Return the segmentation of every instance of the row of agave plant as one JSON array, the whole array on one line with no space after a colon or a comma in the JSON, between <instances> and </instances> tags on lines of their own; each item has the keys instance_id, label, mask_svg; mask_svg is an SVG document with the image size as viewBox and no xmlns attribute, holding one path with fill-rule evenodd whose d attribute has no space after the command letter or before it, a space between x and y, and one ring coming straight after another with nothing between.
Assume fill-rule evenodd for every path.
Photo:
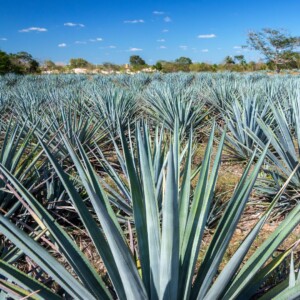
<instances>
[{"instance_id":1,"label":"row of agave plant","mask_svg":"<svg viewBox=\"0 0 300 300\"><path fill-rule=\"evenodd\" d=\"M63 299L251 299L270 276L275 276L282 264L292 257L289 276L262 295L262 299L298 298L300 280L297 276L292 255L297 243L280 252L278 248L300 222L300 207L297 203L300 175L298 168L299 152L299 90L297 78L279 77L252 74L244 77L231 74L175 75L141 75L135 76L88 77L80 76L38 76L18 77L9 75L0 79L1 120L0 159L0 298ZM214 208L216 185L224 151L238 159L247 160L244 172L218 220L208 247L204 239ZM222 263L254 187L269 197L268 207L224 267ZM253 244L275 209L287 212L284 219L271 235L253 252ZM101 272L89 261L73 234L75 228L87 238L103 267ZM198 142L207 132L209 128L205 153L199 166L194 163Z\"/></svg>"}]
</instances>

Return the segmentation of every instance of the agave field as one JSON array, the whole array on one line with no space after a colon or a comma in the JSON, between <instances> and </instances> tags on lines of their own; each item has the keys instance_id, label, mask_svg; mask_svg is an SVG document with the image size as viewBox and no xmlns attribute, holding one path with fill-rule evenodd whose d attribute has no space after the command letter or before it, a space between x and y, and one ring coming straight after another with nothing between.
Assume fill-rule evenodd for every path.
<instances>
[{"instance_id":1,"label":"agave field","mask_svg":"<svg viewBox=\"0 0 300 300\"><path fill-rule=\"evenodd\" d=\"M87 76L78 75L0 76L0 299L138 299L298 299L300 290L298 235L300 220L300 77L289 75L269 75L261 73L238 74L232 73L204 73L142 74L131 75ZM233 186L229 179L235 167L241 172ZM239 236L239 224L248 222L247 234ZM228 180L221 192L218 187L221 172ZM263 234L265 226L271 224L274 229L268 234ZM233 247L233 240L238 240L238 246Z\"/></svg>"}]
</instances>

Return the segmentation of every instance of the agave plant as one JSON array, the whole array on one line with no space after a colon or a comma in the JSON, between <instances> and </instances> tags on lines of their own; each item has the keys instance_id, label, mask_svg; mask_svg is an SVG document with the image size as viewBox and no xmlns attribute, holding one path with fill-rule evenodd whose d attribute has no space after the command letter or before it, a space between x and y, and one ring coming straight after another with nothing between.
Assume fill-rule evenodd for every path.
<instances>
[{"instance_id":1,"label":"agave plant","mask_svg":"<svg viewBox=\"0 0 300 300\"><path fill-rule=\"evenodd\" d=\"M134 95L131 91L124 90L117 88L112 87L110 88L102 88L101 90L96 88L90 91L90 100L93 104L99 117L105 124L109 132L110 131L116 132L120 123L123 127L127 125L128 121L134 118L135 111L136 107L136 99Z\"/></svg>"},{"instance_id":2,"label":"agave plant","mask_svg":"<svg viewBox=\"0 0 300 300\"><path fill-rule=\"evenodd\" d=\"M281 285L281 290L282 290L279 294L276 290L276 288L272 289L265 295L264 294L264 299L269 299L271 298L276 300L285 299L295 299L299 298L300 294L299 288L300 284L300 281L299 272L296 273L294 259L294 255L292 250L291 255L290 270L289 277L284 280L280 285Z\"/></svg>"},{"instance_id":3,"label":"agave plant","mask_svg":"<svg viewBox=\"0 0 300 300\"><path fill-rule=\"evenodd\" d=\"M89 198L89 201L77 190L66 171L42 140L40 142L57 175L68 193L70 202L80 217L83 228L87 233L107 270L109 282L97 272L68 234L63 226L59 224L35 197L18 180L4 165L0 165L1 180L5 183L5 191L13 194L27 210L33 230L20 230L25 225L13 220L13 216L0 215L0 231L11 243L5 241L0 256L1 291L2 295L19 295L41 299L60 299L67 296L76 299L110 299L116 297L120 299L219 299L246 298L253 294L270 272L276 268L281 261L281 256L269 259L280 244L300 221L300 206L297 206L275 231L252 255L243 266L245 256L266 220L279 197L275 197L269 208L261 218L220 273L219 268L244 209L267 151L264 150L252 172L250 171L254 157L249 162L225 210L199 268L197 267L198 257L216 184L225 134L223 135L213 162L212 155L214 132L213 128L208 143L200 171L196 188L191 188L191 163L192 139L190 135L185 161L179 160L181 155L178 130L175 129L174 136L167 153L167 161L164 169L161 208L158 202L159 187L155 184L155 179L151 153L147 152L146 141L149 137L140 129L137 130L137 148L133 154L126 143L122 144L127 166L128 177L130 181L129 190L134 218L125 225L119 225L117 213L109 201L107 193L102 187L84 149L77 138L77 150L65 135L61 136L77 170L81 182ZM14 263L24 254L36 263L36 268L28 274L15 268ZM52 282L56 282L62 288L54 294ZM65 267L57 259L58 255L64 257ZM140 160L140 169L136 168L135 159ZM125 238L133 229L129 241ZM70 268L70 272L64 267Z\"/></svg>"},{"instance_id":4,"label":"agave plant","mask_svg":"<svg viewBox=\"0 0 300 300\"><path fill-rule=\"evenodd\" d=\"M81 144L87 147L91 147L95 143L100 143L106 135L106 133L102 127L103 125L103 121L101 122L90 109L85 109L82 105L74 103L72 106L62 107L57 111L52 110L52 117L49 118L48 122L48 128L51 127L51 135L54 136L59 130L65 133L74 146L76 145L75 138L73 137L77 136Z\"/></svg>"},{"instance_id":5,"label":"agave plant","mask_svg":"<svg viewBox=\"0 0 300 300\"><path fill-rule=\"evenodd\" d=\"M46 96L44 93L40 93L36 92L36 85L32 83L25 85L19 85L13 92L14 101L14 105L13 109L17 115L19 115L24 121L28 120L33 123L37 123L40 118L41 114L43 114L46 100Z\"/></svg>"},{"instance_id":6,"label":"agave plant","mask_svg":"<svg viewBox=\"0 0 300 300\"><path fill-rule=\"evenodd\" d=\"M181 135L188 133L192 127L195 129L199 127L209 113L209 111L205 106L205 102L201 101L195 89L191 88L184 89L179 85L172 85L165 83L154 84L150 85L143 95L145 105L144 109L150 117L155 120L157 124L163 125L170 130L174 130L174 126L176 119L178 122L179 128Z\"/></svg>"},{"instance_id":7,"label":"agave plant","mask_svg":"<svg viewBox=\"0 0 300 300\"><path fill-rule=\"evenodd\" d=\"M39 183L38 167L37 162L41 154L39 146L31 142L34 140L34 130L29 130L27 122L23 123L18 120L11 119L6 127L1 132L4 138L1 142L0 153L0 163L11 172L22 184L28 188L32 188ZM13 195L5 193L0 188L0 208L5 211L11 213L17 209L20 205L13 196ZM1 188L4 186L0 183Z\"/></svg>"},{"instance_id":8,"label":"agave plant","mask_svg":"<svg viewBox=\"0 0 300 300\"><path fill-rule=\"evenodd\" d=\"M137 141L141 139L138 136L138 131L134 129L139 127L143 128L143 142L145 150L148 154L150 159L149 161L150 167L153 171L154 181L155 188L157 192L157 200L161 208L162 197L163 175L167 160L168 137L163 127L162 128L156 127L154 130L154 137L150 136L152 131L144 122L138 122L133 130L128 126L127 137L124 134L124 130L119 127L120 144L123 145L123 151L119 149L120 145L115 140L115 136L111 133L111 139L113 143L115 156L113 162L111 159L107 158L102 149L96 143L94 146L95 151L92 152L94 162L98 162L100 166L104 169L107 178L114 183L114 188L105 182L105 179L99 178L106 189L110 200L116 207L130 215L133 213L132 208L133 199L130 190L130 183L132 179L130 176L130 170L133 164L137 173L141 172L141 157L135 157L134 154L139 147ZM122 173L118 172L121 168ZM127 150L127 142L129 146Z\"/></svg>"},{"instance_id":9,"label":"agave plant","mask_svg":"<svg viewBox=\"0 0 300 300\"><path fill-rule=\"evenodd\" d=\"M228 149L232 155L240 159L246 159L251 157L257 145L256 140L260 140L265 145L268 141L268 139L264 132L259 125L259 120L264 120L265 124L270 124L272 121L272 114L270 114L269 102L263 102L254 95L254 98L242 97L240 101L236 99L232 102L232 107L223 112L223 117L230 133L227 137L228 144L227 142ZM255 139L251 136L255 135ZM250 131L252 135L249 134Z\"/></svg>"},{"instance_id":10,"label":"agave plant","mask_svg":"<svg viewBox=\"0 0 300 300\"><path fill-rule=\"evenodd\" d=\"M265 195L272 195L276 194L280 187L287 179L298 164L299 158L300 134L299 130L300 122L300 97L296 97L291 103L292 107L290 111L291 117L289 119L287 112L279 103L275 103L272 105L273 125L266 123L262 120L257 120L264 133L270 141L272 148L268 150L267 157L269 162L264 170L267 175L261 180L259 186ZM300 183L300 173L299 169L291 180L290 184L286 191L285 195L281 198L280 205L278 208L281 213L288 211L298 203ZM253 133L249 132L252 138L262 147L264 147L264 143L256 137ZM288 120L294 120L292 123Z\"/></svg>"},{"instance_id":11,"label":"agave plant","mask_svg":"<svg viewBox=\"0 0 300 300\"><path fill-rule=\"evenodd\" d=\"M240 95L238 85L236 81L230 80L225 77L220 77L222 78L216 77L218 78L209 78L203 83L204 89L204 93L207 100L210 103L220 111L226 111L226 109L231 107L231 103Z\"/></svg>"}]
</instances>

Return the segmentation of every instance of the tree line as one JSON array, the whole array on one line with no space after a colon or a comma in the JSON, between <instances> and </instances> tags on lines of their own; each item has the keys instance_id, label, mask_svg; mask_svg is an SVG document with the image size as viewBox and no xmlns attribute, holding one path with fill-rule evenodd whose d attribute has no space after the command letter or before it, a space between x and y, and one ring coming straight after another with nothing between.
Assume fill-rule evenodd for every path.
<instances>
[{"instance_id":1,"label":"tree line","mask_svg":"<svg viewBox=\"0 0 300 300\"><path fill-rule=\"evenodd\" d=\"M137 55L130 56L128 65L118 65L110 62L106 62L101 65L95 65L82 58L71 58L67 66L58 66L52 60L47 60L40 65L28 52L19 52L15 54L8 54L0 50L0 74L12 73L23 74L37 73L43 71L67 72L77 68L83 68L89 70L126 71L124 70L137 71L143 70L149 68L167 73L180 71L187 72L191 71L196 72L236 71L239 72L249 71L272 70L279 72L283 69L300 69L300 55L298 47L300 46L300 37L291 35L283 29L277 29L265 28L260 31L252 31L248 33L247 45L241 47L257 51L263 56L263 60L258 62L252 61L247 62L244 55L226 56L222 62L218 64L213 64L202 62L193 62L189 57L180 57L174 61L168 61L160 60L151 66L147 65L144 59Z\"/></svg>"},{"instance_id":2,"label":"tree line","mask_svg":"<svg viewBox=\"0 0 300 300\"><path fill-rule=\"evenodd\" d=\"M9 54L5 52L0 50L0 74L12 73L21 74L25 74L38 73L40 70L39 66L39 62L32 57L32 55L26 52L10 53Z\"/></svg>"}]
</instances>

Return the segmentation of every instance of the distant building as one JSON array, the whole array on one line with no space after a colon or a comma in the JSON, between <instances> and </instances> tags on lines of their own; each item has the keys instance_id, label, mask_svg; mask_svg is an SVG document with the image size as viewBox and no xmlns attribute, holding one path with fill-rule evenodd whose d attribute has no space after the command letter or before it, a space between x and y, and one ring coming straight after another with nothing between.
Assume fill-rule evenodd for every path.
<instances>
[{"instance_id":1,"label":"distant building","mask_svg":"<svg viewBox=\"0 0 300 300\"><path fill-rule=\"evenodd\" d=\"M76 74L87 74L88 72L88 70L83 68L74 68L72 71Z\"/></svg>"},{"instance_id":2,"label":"distant building","mask_svg":"<svg viewBox=\"0 0 300 300\"><path fill-rule=\"evenodd\" d=\"M157 71L153 69L149 67L150 68L145 68L140 71L142 72L151 73Z\"/></svg>"},{"instance_id":3,"label":"distant building","mask_svg":"<svg viewBox=\"0 0 300 300\"><path fill-rule=\"evenodd\" d=\"M42 71L42 74L59 74L59 71L57 70L45 70L47 71Z\"/></svg>"}]
</instances>

